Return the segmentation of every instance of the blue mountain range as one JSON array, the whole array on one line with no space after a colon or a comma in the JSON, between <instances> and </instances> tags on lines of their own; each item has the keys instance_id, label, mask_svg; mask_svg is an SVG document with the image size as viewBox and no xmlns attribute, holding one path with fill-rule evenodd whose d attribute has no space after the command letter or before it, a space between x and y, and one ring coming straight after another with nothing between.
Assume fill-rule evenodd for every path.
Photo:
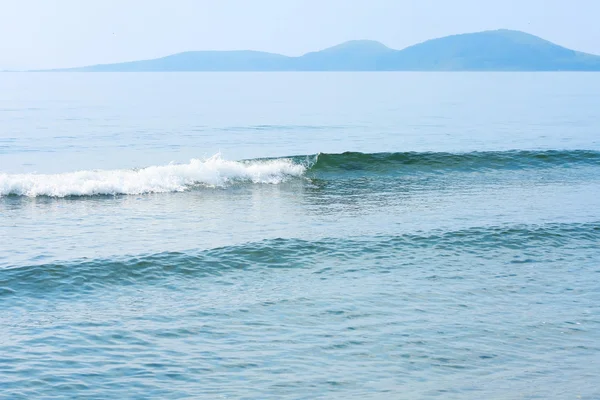
<instances>
[{"instance_id":1,"label":"blue mountain range","mask_svg":"<svg viewBox=\"0 0 600 400\"><path fill-rule=\"evenodd\" d=\"M122 72L167 71L600 71L600 56L579 52L560 46L528 33L511 30L496 30L473 33L454 35L431 40L399 50L394 50L376 41L362 40L350 41L319 51L308 53L299 57L290 57L278 54L254 51L190 51L155 59L63 69L57 71Z\"/></svg>"}]
</instances>

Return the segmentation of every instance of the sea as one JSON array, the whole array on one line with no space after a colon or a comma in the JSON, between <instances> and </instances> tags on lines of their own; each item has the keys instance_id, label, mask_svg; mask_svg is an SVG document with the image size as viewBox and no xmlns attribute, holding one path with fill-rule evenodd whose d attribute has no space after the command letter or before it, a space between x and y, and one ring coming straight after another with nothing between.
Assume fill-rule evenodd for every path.
<instances>
[{"instance_id":1,"label":"sea","mask_svg":"<svg viewBox=\"0 0 600 400\"><path fill-rule=\"evenodd\" d=\"M0 73L0 399L600 399L600 73L420 73L416 72L344 73Z\"/></svg>"}]
</instances>

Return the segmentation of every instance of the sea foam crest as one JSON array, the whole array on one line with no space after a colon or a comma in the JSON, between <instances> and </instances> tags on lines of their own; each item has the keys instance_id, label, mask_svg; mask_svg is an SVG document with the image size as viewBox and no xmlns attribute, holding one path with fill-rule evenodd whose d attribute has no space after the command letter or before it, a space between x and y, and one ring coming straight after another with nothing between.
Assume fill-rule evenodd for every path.
<instances>
[{"instance_id":1,"label":"sea foam crest","mask_svg":"<svg viewBox=\"0 0 600 400\"><path fill-rule=\"evenodd\" d=\"M0 196L14 195L34 197L39 196L50 196L55 197L78 196L179 192L184 191L195 185L203 185L217 187L226 185L233 182L244 182L277 184L291 177L302 175L307 168L303 165L295 163L290 159L257 160L249 161L228 161L223 159L219 153L205 160L193 159L187 164L174 164L150 167L134 170L88 170L57 174L0 174Z\"/></svg>"}]
</instances>

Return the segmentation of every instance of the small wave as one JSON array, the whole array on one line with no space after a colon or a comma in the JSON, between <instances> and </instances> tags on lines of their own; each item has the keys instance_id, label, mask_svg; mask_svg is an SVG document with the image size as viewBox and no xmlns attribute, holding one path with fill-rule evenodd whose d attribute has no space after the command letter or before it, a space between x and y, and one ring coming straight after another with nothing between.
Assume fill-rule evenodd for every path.
<instances>
[{"instance_id":1,"label":"small wave","mask_svg":"<svg viewBox=\"0 0 600 400\"><path fill-rule=\"evenodd\" d=\"M317 161L310 169L314 172L335 172L358 171L383 172L394 170L398 171L457 170L469 171L480 170L540 168L581 165L600 165L600 152L591 150L571 150L515 151L494 151L459 153L439 152L404 152L367 154L358 152L347 152L339 154L332 154L322 153L318 155Z\"/></svg>"},{"instance_id":2,"label":"small wave","mask_svg":"<svg viewBox=\"0 0 600 400\"><path fill-rule=\"evenodd\" d=\"M570 246L581 251L596 249L600 235L600 221L584 223L553 223L537 225L482 226L450 231L435 231L407 233L393 236L381 236L350 238L325 238L314 240L290 239L272 239L199 251L169 252L102 259L82 259L69 261L0 268L0 298L4 295L25 294L40 296L43 292L59 289L66 295L113 285L145 285L160 284L169 278L195 279L208 276L222 275L228 271L273 268L304 268L332 263L339 265L355 261L368 267L367 258L376 257L379 261L386 259L390 267L405 259L414 259L416 250L457 253L463 252L478 255L487 259L494 258L494 251L509 251L514 255L543 258L549 249L559 249ZM527 258L512 258L512 262L532 262Z\"/></svg>"},{"instance_id":3,"label":"small wave","mask_svg":"<svg viewBox=\"0 0 600 400\"><path fill-rule=\"evenodd\" d=\"M244 182L277 184L291 177L302 175L306 169L304 165L296 163L289 159L280 159L241 161L226 161L218 154L205 160L193 159L188 164L175 164L149 167L135 170L89 170L57 174L0 174L0 196L12 195L33 197L42 196L59 197L177 192L185 191L196 185L217 187L236 182Z\"/></svg>"},{"instance_id":4,"label":"small wave","mask_svg":"<svg viewBox=\"0 0 600 400\"><path fill-rule=\"evenodd\" d=\"M204 160L193 159L187 164L175 164L130 170L94 170L55 174L0 174L0 197L9 195L34 197L41 196L58 197L158 193L187 191L195 186L221 187L232 183L241 182L278 184L292 177L299 177L306 173L308 178L345 174L367 173L384 175L390 173L435 173L447 171L473 171L535 169L584 166L600 166L600 151L588 150L547 150L543 151L499 151L459 153L437 152L414 152L372 153L348 152L336 154L324 153L291 157L234 161L223 160L219 154Z\"/></svg>"}]
</instances>

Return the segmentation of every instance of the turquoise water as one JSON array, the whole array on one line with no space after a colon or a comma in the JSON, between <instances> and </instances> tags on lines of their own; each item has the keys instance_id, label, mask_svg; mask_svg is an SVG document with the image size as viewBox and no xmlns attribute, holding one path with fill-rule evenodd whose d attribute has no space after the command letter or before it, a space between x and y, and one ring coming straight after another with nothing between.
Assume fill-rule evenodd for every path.
<instances>
[{"instance_id":1,"label":"turquoise water","mask_svg":"<svg viewBox=\"0 0 600 400\"><path fill-rule=\"evenodd\" d=\"M0 73L0 398L322 398L599 399L597 380L600 358L600 118L600 74L559 73L323 73L22 74Z\"/></svg>"}]
</instances>

